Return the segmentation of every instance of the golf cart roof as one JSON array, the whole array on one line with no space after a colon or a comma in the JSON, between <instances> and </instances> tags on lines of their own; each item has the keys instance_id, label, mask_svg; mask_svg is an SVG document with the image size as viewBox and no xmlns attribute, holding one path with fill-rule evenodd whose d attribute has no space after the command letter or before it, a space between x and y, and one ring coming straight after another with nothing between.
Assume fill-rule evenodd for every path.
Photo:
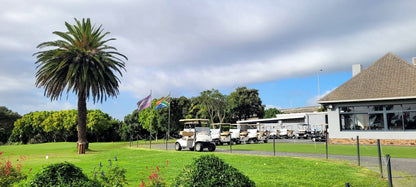
<instances>
[{"instance_id":1,"label":"golf cart roof","mask_svg":"<svg viewBox=\"0 0 416 187\"><path fill-rule=\"evenodd\" d=\"M208 123L209 120L207 119L181 119L178 121L183 122L186 124L197 124L199 123L204 124Z\"/></svg>"},{"instance_id":2,"label":"golf cart roof","mask_svg":"<svg viewBox=\"0 0 416 187\"><path fill-rule=\"evenodd\" d=\"M211 123L211 125L214 125L212 126L217 125L232 125L229 123Z\"/></svg>"},{"instance_id":3,"label":"golf cart roof","mask_svg":"<svg viewBox=\"0 0 416 187\"><path fill-rule=\"evenodd\" d=\"M235 125L248 126L258 126L263 124L233 124L231 125Z\"/></svg>"}]
</instances>

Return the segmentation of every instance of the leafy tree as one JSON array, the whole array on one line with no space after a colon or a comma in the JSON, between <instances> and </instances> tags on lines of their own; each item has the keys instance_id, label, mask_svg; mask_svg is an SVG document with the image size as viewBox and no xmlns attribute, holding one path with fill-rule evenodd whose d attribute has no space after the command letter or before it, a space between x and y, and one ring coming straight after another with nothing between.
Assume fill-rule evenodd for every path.
<instances>
[{"instance_id":1,"label":"leafy tree","mask_svg":"<svg viewBox=\"0 0 416 187\"><path fill-rule=\"evenodd\" d=\"M211 120L211 122L215 122L216 120L221 123L224 122L225 117L226 117L228 104L227 100L227 96L222 94L216 89L211 89L213 90L208 90L201 92L201 95L197 98L200 100L201 106L207 113Z\"/></svg>"},{"instance_id":2,"label":"leafy tree","mask_svg":"<svg viewBox=\"0 0 416 187\"><path fill-rule=\"evenodd\" d=\"M241 120L243 119L245 120L249 118L254 117L262 118L264 115L264 107L260 98L259 99L259 94L257 89L249 89L246 87L238 87L234 92L230 93L229 100L229 102L230 108L229 108L233 121Z\"/></svg>"},{"instance_id":3,"label":"leafy tree","mask_svg":"<svg viewBox=\"0 0 416 187\"><path fill-rule=\"evenodd\" d=\"M145 130L142 126L139 121L139 112L136 110L135 110L131 113L133 114L128 114L128 115L124 117L124 121L122 127L120 135L121 136L121 140L126 141L133 139L136 136L134 135L138 135L143 136L144 134L148 134L147 130Z\"/></svg>"},{"instance_id":4,"label":"leafy tree","mask_svg":"<svg viewBox=\"0 0 416 187\"><path fill-rule=\"evenodd\" d=\"M279 110L275 108L268 108L270 109L266 109L265 112L264 118L275 118L276 116L276 114L282 114L284 113Z\"/></svg>"},{"instance_id":5,"label":"leafy tree","mask_svg":"<svg viewBox=\"0 0 416 187\"><path fill-rule=\"evenodd\" d=\"M103 113L101 110L92 110L94 111L89 111L87 115L87 128L89 133L90 131L90 134L94 135L98 143L100 137L104 140L104 137L101 137L103 134L103 132L107 131L111 126L111 119L108 114Z\"/></svg>"},{"instance_id":6,"label":"leafy tree","mask_svg":"<svg viewBox=\"0 0 416 187\"><path fill-rule=\"evenodd\" d=\"M206 108L203 107L201 103L201 99L195 97L190 99L190 105L187 111L187 113L185 117L186 119L199 118L205 119L209 117L209 115L206 109Z\"/></svg>"},{"instance_id":7,"label":"leafy tree","mask_svg":"<svg viewBox=\"0 0 416 187\"><path fill-rule=\"evenodd\" d=\"M7 141L13 130L15 121L21 118L21 116L17 113L10 110L8 108L4 106L0 106L0 144L7 142Z\"/></svg>"},{"instance_id":8,"label":"leafy tree","mask_svg":"<svg viewBox=\"0 0 416 187\"><path fill-rule=\"evenodd\" d=\"M35 53L37 60L36 86L45 88L44 94L52 100L56 100L61 97L64 90L68 93L71 91L78 95L78 139L77 146L80 154L85 154L85 149L88 145L87 136L87 111L86 102L91 96L94 103L100 101L106 100L108 96L114 97L118 95L119 79L115 73L122 75L121 70L125 70L125 66L123 59L127 60L127 57L117 52L116 48L106 44L110 41L115 40L114 38L104 39L110 32L103 32L102 26L96 27L91 25L90 18L80 21L75 19L76 25L71 25L65 21L65 25L68 31L66 32L56 31L52 33L62 38L55 41L44 42L36 47L40 49L47 48L53 48Z\"/></svg>"},{"instance_id":9,"label":"leafy tree","mask_svg":"<svg viewBox=\"0 0 416 187\"><path fill-rule=\"evenodd\" d=\"M191 100L183 96L179 98L172 98L170 106L171 108L171 124L170 135L177 135L179 131L181 131L183 128L183 124L182 124L178 121L181 119L187 118L186 117L191 106Z\"/></svg>"},{"instance_id":10,"label":"leafy tree","mask_svg":"<svg viewBox=\"0 0 416 187\"><path fill-rule=\"evenodd\" d=\"M20 119L15 122L15 127L10 137L9 141L13 142L32 143L54 142L67 141L77 141L77 110L65 110L63 111L49 111L33 112L25 115ZM114 119L107 114L99 110L89 110L87 115L88 127L87 134L89 138L93 138L99 141L116 141L120 140L119 134L120 130L121 122Z\"/></svg>"}]
</instances>

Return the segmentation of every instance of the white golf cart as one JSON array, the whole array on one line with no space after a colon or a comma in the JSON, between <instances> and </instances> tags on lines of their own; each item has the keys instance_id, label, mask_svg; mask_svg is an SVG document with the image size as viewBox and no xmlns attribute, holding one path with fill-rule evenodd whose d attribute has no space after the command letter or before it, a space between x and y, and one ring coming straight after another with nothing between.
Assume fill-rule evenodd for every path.
<instances>
[{"instance_id":1,"label":"white golf cart","mask_svg":"<svg viewBox=\"0 0 416 187\"><path fill-rule=\"evenodd\" d=\"M302 138L306 139L311 137L311 132L310 125L308 124L298 124L298 128L296 136L298 139Z\"/></svg>"},{"instance_id":2,"label":"white golf cart","mask_svg":"<svg viewBox=\"0 0 416 187\"><path fill-rule=\"evenodd\" d=\"M181 119L180 122L184 122L185 126L184 131L181 131L180 134L182 137L175 142L175 150L180 151L183 149L187 148L192 151L199 151L197 152L203 151L204 148L207 148L210 152L215 151L216 147L215 143L212 142L211 134L210 131L209 127L203 127L202 128L203 124L207 124L208 120L206 119Z\"/></svg>"},{"instance_id":3,"label":"white golf cart","mask_svg":"<svg viewBox=\"0 0 416 187\"><path fill-rule=\"evenodd\" d=\"M210 129L212 141L217 145L220 145L220 129L219 125L218 125L214 123L212 124L211 125L212 128Z\"/></svg>"},{"instance_id":4,"label":"white golf cart","mask_svg":"<svg viewBox=\"0 0 416 187\"><path fill-rule=\"evenodd\" d=\"M247 124L243 126L245 127L245 131L241 132L240 135L241 141L247 142L253 144L251 143L256 143L260 141L262 141L265 143L267 143L270 133L269 131L262 131L258 129L262 125L258 124ZM238 125L242 125L244 124L240 124Z\"/></svg>"},{"instance_id":5,"label":"white golf cart","mask_svg":"<svg viewBox=\"0 0 416 187\"><path fill-rule=\"evenodd\" d=\"M237 125L239 124L231 124L230 126L230 130L229 130L231 134L231 141L236 144L241 144L240 135L241 130L239 129Z\"/></svg>"},{"instance_id":6,"label":"white golf cart","mask_svg":"<svg viewBox=\"0 0 416 187\"><path fill-rule=\"evenodd\" d=\"M293 130L288 130L288 128L286 126L282 125L281 129L279 131L278 139L279 137L280 139L283 138L287 139L290 138L295 138L295 136L293 132Z\"/></svg>"},{"instance_id":7,"label":"white golf cart","mask_svg":"<svg viewBox=\"0 0 416 187\"><path fill-rule=\"evenodd\" d=\"M215 128L218 126L219 132L219 143L216 145L221 145L226 144L230 145L230 143L239 144L241 144L240 137L240 129L235 128L237 127L237 126L233 124L233 125L229 123L215 123L211 125ZM216 136L211 135L211 136L215 142L214 137L216 138L218 136L214 135ZM211 129L211 134L213 131L215 129ZM214 132L218 131L217 130L216 128Z\"/></svg>"},{"instance_id":8,"label":"white golf cart","mask_svg":"<svg viewBox=\"0 0 416 187\"><path fill-rule=\"evenodd\" d=\"M327 128L327 124L323 124L319 125L314 125L313 130L311 133L311 139L313 142L320 141L326 141L327 136L326 138L327 132L326 134Z\"/></svg>"}]
</instances>

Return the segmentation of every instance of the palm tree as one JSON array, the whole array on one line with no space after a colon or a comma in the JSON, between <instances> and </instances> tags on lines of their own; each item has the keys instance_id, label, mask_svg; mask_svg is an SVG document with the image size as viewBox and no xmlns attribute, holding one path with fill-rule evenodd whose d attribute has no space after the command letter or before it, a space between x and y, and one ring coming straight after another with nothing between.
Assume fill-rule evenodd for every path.
<instances>
[{"instance_id":1,"label":"palm tree","mask_svg":"<svg viewBox=\"0 0 416 187\"><path fill-rule=\"evenodd\" d=\"M104 39L110 32L103 32L102 25L98 27L92 26L89 18L81 21L75 19L76 24L74 25L64 22L68 31L64 32L55 31L54 34L61 38L58 40L41 43L36 47L40 49L47 48L49 49L35 53L34 54L38 60L34 63L37 64L36 83L36 87L44 87L44 95L54 100L61 98L63 92L66 90L67 94L72 91L78 96L78 140L77 145L79 154L85 154L85 150L88 146L86 131L86 124L87 112L86 101L91 96L94 103L98 101L102 103L103 99L106 100L108 96L112 97L116 97L119 92L118 88L120 81L115 72L122 76L122 70L125 70L125 64L123 60L127 60L127 57L117 52L117 49L106 44L116 38Z\"/></svg>"}]
</instances>

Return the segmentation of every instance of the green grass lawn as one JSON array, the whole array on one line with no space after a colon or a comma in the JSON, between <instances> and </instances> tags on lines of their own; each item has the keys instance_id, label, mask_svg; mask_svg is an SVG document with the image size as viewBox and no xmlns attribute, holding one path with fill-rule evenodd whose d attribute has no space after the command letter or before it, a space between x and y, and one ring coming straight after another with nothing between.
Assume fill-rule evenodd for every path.
<instances>
[{"instance_id":1,"label":"green grass lawn","mask_svg":"<svg viewBox=\"0 0 416 187\"><path fill-rule=\"evenodd\" d=\"M224 153L219 153L180 151L182 152L160 150L130 147L128 142L121 143L91 143L89 151L84 155L77 155L76 143L52 143L28 145L0 146L0 150L5 152L1 158L16 160L21 155L27 156L27 160L22 163L23 167L22 172L26 173L32 168L29 178L49 164L59 162L67 161L77 166L82 168L84 173L91 177L94 167L98 167L99 163L102 162L104 166L108 165L108 159L113 159L113 164L117 164L127 170L127 178L130 186L138 186L140 179L148 179L142 173L146 173L146 167L165 167L168 160L170 164L162 170L162 174L168 184L172 183L176 176L180 174L184 166L192 162L193 158L206 154L214 154L246 175L259 186L345 186L346 181L355 186L370 186L377 182L379 178L377 173L371 171L365 168L359 167L343 161L318 159L260 156L230 154ZM380 180L376 186L386 186L387 184L385 180ZM114 162L114 157L117 157L118 161Z\"/></svg>"},{"instance_id":2,"label":"green grass lawn","mask_svg":"<svg viewBox=\"0 0 416 187\"><path fill-rule=\"evenodd\" d=\"M275 143L276 152L287 152L308 153L312 153L325 154L325 144L313 144L291 143ZM389 154L393 157L398 158L416 158L416 146L381 146L382 152L382 156L385 156L385 154ZM328 144L328 153L336 155L357 155L357 145L340 145ZM265 151L269 151L273 152L273 143L262 143L258 144L251 144L233 145L231 149L238 150L244 150ZM376 145L360 145L360 156L378 156L378 151ZM226 146L217 146L220 148L229 149L229 146L225 145Z\"/></svg>"}]
</instances>

